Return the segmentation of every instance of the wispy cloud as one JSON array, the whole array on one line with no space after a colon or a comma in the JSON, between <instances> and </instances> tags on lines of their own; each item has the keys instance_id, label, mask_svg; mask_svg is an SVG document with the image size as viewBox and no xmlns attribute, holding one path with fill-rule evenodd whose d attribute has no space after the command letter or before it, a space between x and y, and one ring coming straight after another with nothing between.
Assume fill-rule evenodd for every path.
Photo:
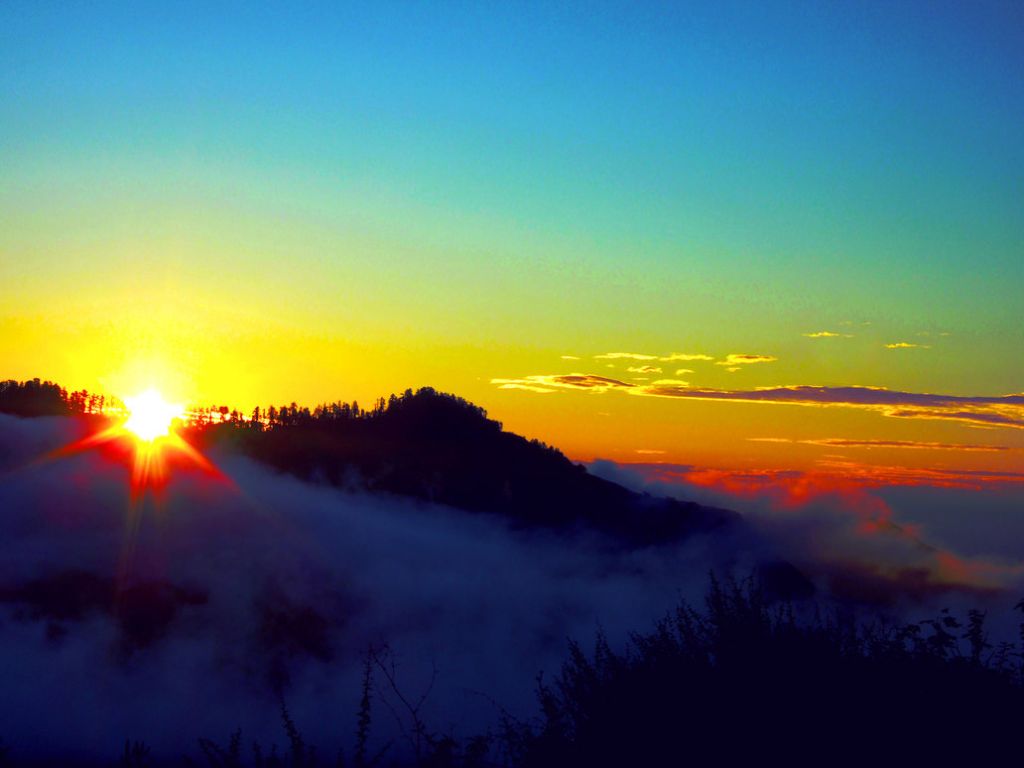
<instances>
[{"instance_id":1,"label":"wispy cloud","mask_svg":"<svg viewBox=\"0 0 1024 768\"><path fill-rule=\"evenodd\" d=\"M971 396L908 392L868 386L832 386L798 385L746 390L695 388L662 380L640 385L591 374L574 373L567 375L538 375L515 379L492 379L492 383L504 388L574 389L601 392L620 389L639 396L731 402L795 405L809 407L834 407L870 410L892 418L911 418L962 422L977 427L1024 429L1024 394L996 396Z\"/></svg>"},{"instance_id":2,"label":"wispy cloud","mask_svg":"<svg viewBox=\"0 0 1024 768\"><path fill-rule=\"evenodd\" d=\"M538 384L532 384L525 380L499 379L492 379L490 383L498 384L501 389L511 389L527 391L537 393L550 393L556 391L550 388L541 386Z\"/></svg>"},{"instance_id":3,"label":"wispy cloud","mask_svg":"<svg viewBox=\"0 0 1024 768\"><path fill-rule=\"evenodd\" d=\"M885 440L834 438L808 439L796 439L773 437L753 437L746 440L755 442L798 444L837 448L870 449L883 448L977 452L1002 452L1011 450L1010 446L994 445L948 443L924 441L900 440Z\"/></svg>"},{"instance_id":4,"label":"wispy cloud","mask_svg":"<svg viewBox=\"0 0 1024 768\"><path fill-rule=\"evenodd\" d=\"M847 338L853 338L852 334L841 333L825 330L821 331L813 332L802 334L806 337L815 339L822 338L836 338L840 337Z\"/></svg>"},{"instance_id":5,"label":"wispy cloud","mask_svg":"<svg viewBox=\"0 0 1024 768\"><path fill-rule=\"evenodd\" d=\"M713 361L714 357L701 353L684 353L674 352L667 355L658 355L630 352L609 352L593 356L596 360L614 360L621 359L625 360L648 361L675 362L680 361L684 362L689 361Z\"/></svg>"},{"instance_id":6,"label":"wispy cloud","mask_svg":"<svg viewBox=\"0 0 1024 768\"><path fill-rule=\"evenodd\" d=\"M502 389L523 389L529 391L552 391L556 388L576 390L595 391L605 391L611 389L625 389L634 388L638 386L615 379L591 374L572 373L574 374L544 375L533 375L515 379L497 378L491 379L491 383Z\"/></svg>"},{"instance_id":7,"label":"wispy cloud","mask_svg":"<svg viewBox=\"0 0 1024 768\"><path fill-rule=\"evenodd\" d=\"M725 390L663 387L651 386L638 393L652 396L759 403L778 403L817 407L842 407L874 410L888 417L948 420L966 422L978 426L1024 428L1024 395L988 396L965 396L910 392L862 386L830 387L800 385L750 390Z\"/></svg>"},{"instance_id":8,"label":"wispy cloud","mask_svg":"<svg viewBox=\"0 0 1024 768\"><path fill-rule=\"evenodd\" d=\"M576 361L580 360L581 358L577 356L571 355L561 355L561 359L565 360Z\"/></svg>"},{"instance_id":9,"label":"wispy cloud","mask_svg":"<svg viewBox=\"0 0 1024 768\"><path fill-rule=\"evenodd\" d=\"M716 362L715 365L733 367L743 365L766 363L775 362L777 358L769 355L751 354L734 354L728 355L723 359Z\"/></svg>"},{"instance_id":10,"label":"wispy cloud","mask_svg":"<svg viewBox=\"0 0 1024 768\"><path fill-rule=\"evenodd\" d=\"M663 465L651 468L655 472L669 472L678 476L687 476L702 485L716 485L729 489L738 495L755 492L764 487L779 484L789 487L787 503L782 506L801 504L807 501L808 482L821 486L823 490L840 488L861 490L888 487L925 486L974 490L997 484L1009 487L1024 486L1024 473L957 470L938 468L919 468L865 464L853 461L836 460L819 464L819 468L811 471L766 469L733 470L691 467L686 465Z\"/></svg>"},{"instance_id":11,"label":"wispy cloud","mask_svg":"<svg viewBox=\"0 0 1024 768\"><path fill-rule=\"evenodd\" d=\"M883 345L888 349L892 350L901 349L912 349L917 348L926 349L930 348L930 345L925 345L901 341L899 342L890 343Z\"/></svg>"},{"instance_id":12,"label":"wispy cloud","mask_svg":"<svg viewBox=\"0 0 1024 768\"><path fill-rule=\"evenodd\" d=\"M643 365L639 366L627 367L628 372L641 374L652 373L661 373L662 369L661 367L649 365Z\"/></svg>"},{"instance_id":13,"label":"wispy cloud","mask_svg":"<svg viewBox=\"0 0 1024 768\"><path fill-rule=\"evenodd\" d=\"M829 438L812 441L816 445L829 447L870 449L879 448L895 448L900 449L980 452L1002 452L1010 450L1010 446L977 444L963 444L926 441L898 440L859 440L839 438Z\"/></svg>"},{"instance_id":14,"label":"wispy cloud","mask_svg":"<svg viewBox=\"0 0 1024 768\"><path fill-rule=\"evenodd\" d=\"M623 359L644 361L659 360L658 356L631 352L611 352L602 354L595 355L594 359L606 360L619 359Z\"/></svg>"},{"instance_id":15,"label":"wispy cloud","mask_svg":"<svg viewBox=\"0 0 1024 768\"><path fill-rule=\"evenodd\" d=\"M681 353L670 353L672 354L659 358L659 359L666 362L677 361L710 361L714 359L712 356L700 353L695 354Z\"/></svg>"}]
</instances>

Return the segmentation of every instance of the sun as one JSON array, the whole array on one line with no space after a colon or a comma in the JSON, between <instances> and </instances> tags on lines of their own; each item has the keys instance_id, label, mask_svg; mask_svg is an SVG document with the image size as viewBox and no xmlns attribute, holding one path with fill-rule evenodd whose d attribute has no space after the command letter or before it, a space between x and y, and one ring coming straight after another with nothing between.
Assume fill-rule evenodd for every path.
<instances>
[{"instance_id":1,"label":"sun","mask_svg":"<svg viewBox=\"0 0 1024 768\"><path fill-rule=\"evenodd\" d=\"M169 403L154 389L149 389L134 397L123 398L129 415L122 427L141 441L150 442L169 435L174 420L184 417L184 408L180 405Z\"/></svg>"}]
</instances>

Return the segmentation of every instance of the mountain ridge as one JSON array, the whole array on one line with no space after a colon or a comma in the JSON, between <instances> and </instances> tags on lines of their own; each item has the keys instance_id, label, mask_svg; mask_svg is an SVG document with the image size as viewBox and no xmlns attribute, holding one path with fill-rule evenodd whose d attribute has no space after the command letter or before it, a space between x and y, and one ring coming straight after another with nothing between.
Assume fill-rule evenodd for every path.
<instances>
[{"instance_id":1,"label":"mountain ridge","mask_svg":"<svg viewBox=\"0 0 1024 768\"><path fill-rule=\"evenodd\" d=\"M224 406L194 409L180 429L181 437L202 451L236 453L253 459L273 470L350 490L390 494L470 512L499 515L515 527L571 532L581 530L603 535L611 544L634 548L672 544L695 534L747 530L741 516L732 510L638 492L597 476L553 447L508 431L482 408L458 396L424 387L377 400L369 411L352 402L323 403L311 409L294 404L255 409L249 418ZM110 417L103 404L120 402L82 390L71 392L53 382L36 380L0 382L0 412L26 417L67 415L105 423Z\"/></svg>"},{"instance_id":2,"label":"mountain ridge","mask_svg":"<svg viewBox=\"0 0 1024 768\"><path fill-rule=\"evenodd\" d=\"M481 408L458 397L426 387L378 403L373 412L348 411L349 415L327 416L329 406L320 406L315 412L286 410L281 424L235 419L219 423L191 425L185 434L203 448L238 451L276 469L305 479L399 495L469 511L499 514L520 525L562 529L584 526L636 547L676 541L691 534L735 525L741 517L733 511L635 492L595 476L554 448L505 430Z\"/></svg>"}]
</instances>

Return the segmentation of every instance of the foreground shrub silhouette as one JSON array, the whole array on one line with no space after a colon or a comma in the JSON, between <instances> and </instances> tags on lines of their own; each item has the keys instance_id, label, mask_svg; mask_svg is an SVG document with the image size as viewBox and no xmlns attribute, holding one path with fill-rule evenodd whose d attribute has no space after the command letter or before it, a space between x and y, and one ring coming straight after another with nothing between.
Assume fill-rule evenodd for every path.
<instances>
[{"instance_id":1,"label":"foreground shrub silhouette","mask_svg":"<svg viewBox=\"0 0 1024 768\"><path fill-rule=\"evenodd\" d=\"M789 607L770 607L756 581L720 583L712 577L704 612L684 604L647 634L635 634L625 651L615 652L600 633L590 656L573 642L566 665L552 682L538 681L542 717L538 727L508 724L506 736L515 764L531 768L554 766L726 765L770 759L788 765L871 763L920 765L933 760L943 765L955 756L975 762L984 758L1021 760L1020 724L1024 713L1020 649L1006 644L991 649L985 639L982 612L972 611L966 630L948 612L923 623L897 627L841 621L819 615L801 623Z\"/></svg>"},{"instance_id":2,"label":"foreground shrub silhouette","mask_svg":"<svg viewBox=\"0 0 1024 768\"><path fill-rule=\"evenodd\" d=\"M141 742L133 742L129 740L125 742L124 749L118 768L150 768L152 764L150 748Z\"/></svg>"},{"instance_id":3,"label":"foreground shrub silhouette","mask_svg":"<svg viewBox=\"0 0 1024 768\"><path fill-rule=\"evenodd\" d=\"M243 759L242 730L237 730L232 734L226 746L222 747L209 738L199 738L198 744L203 757L202 764L209 768L243 768L248 765L258 768L316 768L325 764L318 761L315 748L307 744L283 700L280 713L283 729L288 742L288 749L280 755L276 744L272 744L266 753L260 741L253 742L251 747L252 759L250 764ZM185 766L193 766L197 764L190 758L186 758ZM343 758L339 756L336 765L344 766Z\"/></svg>"}]
</instances>

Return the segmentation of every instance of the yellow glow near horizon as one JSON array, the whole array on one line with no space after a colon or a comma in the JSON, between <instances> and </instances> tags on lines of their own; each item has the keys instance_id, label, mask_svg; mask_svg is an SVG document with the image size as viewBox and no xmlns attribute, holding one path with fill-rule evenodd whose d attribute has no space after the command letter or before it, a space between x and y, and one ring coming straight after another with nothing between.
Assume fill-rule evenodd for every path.
<instances>
[{"instance_id":1,"label":"yellow glow near horizon","mask_svg":"<svg viewBox=\"0 0 1024 768\"><path fill-rule=\"evenodd\" d=\"M149 389L133 397L128 397L124 399L129 415L122 427L141 441L150 442L170 434L173 421L183 417L184 409L182 405L168 403L156 389Z\"/></svg>"}]
</instances>

